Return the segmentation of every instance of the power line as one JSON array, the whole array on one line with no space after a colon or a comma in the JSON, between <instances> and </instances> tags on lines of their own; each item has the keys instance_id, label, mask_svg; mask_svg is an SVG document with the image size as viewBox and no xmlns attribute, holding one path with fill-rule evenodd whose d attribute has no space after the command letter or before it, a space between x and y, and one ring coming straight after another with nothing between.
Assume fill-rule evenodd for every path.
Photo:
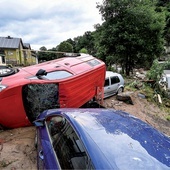
<instances>
[{"instance_id":1,"label":"power line","mask_svg":"<svg viewBox=\"0 0 170 170\"><path fill-rule=\"evenodd\" d=\"M25 49L21 49L17 51L26 51L39 52L50 53L63 54L69 54L67 55L71 54L69 55L73 54L72 55L80 54L78 53L66 52L56 51L42 50L37 50Z\"/></svg>"}]
</instances>

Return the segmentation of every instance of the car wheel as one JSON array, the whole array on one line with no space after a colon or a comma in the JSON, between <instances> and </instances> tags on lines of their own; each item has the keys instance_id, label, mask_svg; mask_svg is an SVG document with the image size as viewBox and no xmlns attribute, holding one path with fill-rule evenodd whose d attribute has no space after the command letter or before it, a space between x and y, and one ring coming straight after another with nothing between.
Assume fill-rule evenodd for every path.
<instances>
[{"instance_id":1,"label":"car wheel","mask_svg":"<svg viewBox=\"0 0 170 170\"><path fill-rule=\"evenodd\" d=\"M13 68L3 68L1 69L0 70L0 77L4 77L9 76L13 74L15 74L15 69Z\"/></svg>"},{"instance_id":2,"label":"car wheel","mask_svg":"<svg viewBox=\"0 0 170 170\"><path fill-rule=\"evenodd\" d=\"M117 94L119 94L123 92L123 88L122 87L118 89Z\"/></svg>"}]
</instances>

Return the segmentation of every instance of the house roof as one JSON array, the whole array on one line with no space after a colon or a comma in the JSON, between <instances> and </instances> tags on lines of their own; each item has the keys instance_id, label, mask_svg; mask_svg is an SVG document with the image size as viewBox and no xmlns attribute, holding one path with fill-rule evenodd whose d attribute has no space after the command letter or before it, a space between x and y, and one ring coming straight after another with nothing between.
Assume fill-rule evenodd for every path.
<instances>
[{"instance_id":1,"label":"house roof","mask_svg":"<svg viewBox=\"0 0 170 170\"><path fill-rule=\"evenodd\" d=\"M23 44L21 38L15 38L8 36L6 37L0 37L0 48L8 48L15 49L19 48L20 42Z\"/></svg>"},{"instance_id":2,"label":"house roof","mask_svg":"<svg viewBox=\"0 0 170 170\"><path fill-rule=\"evenodd\" d=\"M29 43L22 43L24 44L24 48L29 49L31 49L31 47Z\"/></svg>"}]
</instances>

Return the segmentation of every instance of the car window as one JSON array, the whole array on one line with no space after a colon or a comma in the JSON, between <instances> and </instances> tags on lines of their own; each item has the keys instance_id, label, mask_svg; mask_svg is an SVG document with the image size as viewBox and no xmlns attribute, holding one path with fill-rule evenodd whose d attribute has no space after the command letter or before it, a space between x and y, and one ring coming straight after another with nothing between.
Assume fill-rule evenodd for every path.
<instances>
[{"instance_id":1,"label":"car window","mask_svg":"<svg viewBox=\"0 0 170 170\"><path fill-rule=\"evenodd\" d=\"M119 77L117 76L113 76L115 77L111 77L111 85L114 84L121 82L120 81Z\"/></svg>"},{"instance_id":2,"label":"car window","mask_svg":"<svg viewBox=\"0 0 170 170\"><path fill-rule=\"evenodd\" d=\"M42 79L51 80L62 79L67 78L72 76L73 74L67 71L63 70L56 70L58 71L48 72L47 75L45 75L38 77L36 76L28 78L30 79Z\"/></svg>"},{"instance_id":3,"label":"car window","mask_svg":"<svg viewBox=\"0 0 170 170\"><path fill-rule=\"evenodd\" d=\"M60 71L56 71L47 73L47 75L46 76L42 76L48 79L49 80L61 79L66 78L71 76L73 75L69 72L62 70L58 70Z\"/></svg>"},{"instance_id":4,"label":"car window","mask_svg":"<svg viewBox=\"0 0 170 170\"><path fill-rule=\"evenodd\" d=\"M90 66L95 66L101 64L98 60L94 59L95 60L91 60L87 62Z\"/></svg>"},{"instance_id":5,"label":"car window","mask_svg":"<svg viewBox=\"0 0 170 170\"><path fill-rule=\"evenodd\" d=\"M109 86L109 78L106 78L105 81L105 82L104 86L106 86L104 87Z\"/></svg>"},{"instance_id":6,"label":"car window","mask_svg":"<svg viewBox=\"0 0 170 170\"><path fill-rule=\"evenodd\" d=\"M53 146L59 162L62 169L93 169L86 152L84 148L84 146L72 127L66 119L61 117L62 116L56 116L51 118L47 121L49 132L50 135L53 142Z\"/></svg>"}]
</instances>

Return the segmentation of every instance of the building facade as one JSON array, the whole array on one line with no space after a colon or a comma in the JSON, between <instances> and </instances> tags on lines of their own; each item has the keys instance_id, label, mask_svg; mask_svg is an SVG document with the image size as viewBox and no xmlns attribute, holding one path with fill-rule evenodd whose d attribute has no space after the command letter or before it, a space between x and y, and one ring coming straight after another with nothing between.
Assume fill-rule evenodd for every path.
<instances>
[{"instance_id":1,"label":"building facade","mask_svg":"<svg viewBox=\"0 0 170 170\"><path fill-rule=\"evenodd\" d=\"M0 37L0 53L2 64L9 64L15 66L24 66L36 64L37 60L36 58L36 54L31 48L30 44L26 43L23 43L21 38L16 38L8 36L6 37Z\"/></svg>"}]
</instances>

